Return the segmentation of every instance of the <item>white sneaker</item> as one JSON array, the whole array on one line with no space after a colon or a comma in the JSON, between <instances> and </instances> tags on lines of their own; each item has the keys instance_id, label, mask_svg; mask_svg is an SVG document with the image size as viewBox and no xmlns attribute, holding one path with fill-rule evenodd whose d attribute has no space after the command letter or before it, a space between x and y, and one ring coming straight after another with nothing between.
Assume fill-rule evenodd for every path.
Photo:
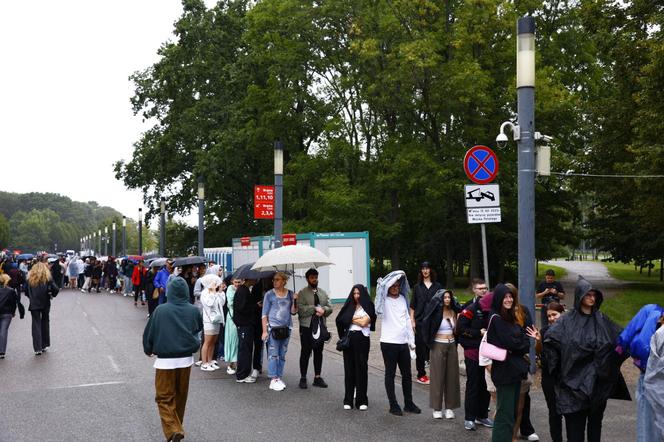
<instances>
[{"instance_id":1,"label":"white sneaker","mask_svg":"<svg viewBox=\"0 0 664 442\"><path fill-rule=\"evenodd\" d=\"M278 381L279 383L282 388L282 390L286 388L286 384L284 383L282 379L278 379Z\"/></svg>"},{"instance_id":2,"label":"white sneaker","mask_svg":"<svg viewBox=\"0 0 664 442\"><path fill-rule=\"evenodd\" d=\"M366 405L360 405L359 410L364 411L368 410L368 406Z\"/></svg>"},{"instance_id":3,"label":"white sneaker","mask_svg":"<svg viewBox=\"0 0 664 442\"><path fill-rule=\"evenodd\" d=\"M230 375L234 375L236 372L237 371L230 366L228 366L226 372Z\"/></svg>"},{"instance_id":4,"label":"white sneaker","mask_svg":"<svg viewBox=\"0 0 664 442\"><path fill-rule=\"evenodd\" d=\"M534 434L529 435L527 439L529 441L538 441L540 440L538 435L536 433L532 433Z\"/></svg>"},{"instance_id":5,"label":"white sneaker","mask_svg":"<svg viewBox=\"0 0 664 442\"><path fill-rule=\"evenodd\" d=\"M449 409L446 409L445 412L445 418L448 419L453 419L455 418L455 414L453 410Z\"/></svg>"},{"instance_id":6,"label":"white sneaker","mask_svg":"<svg viewBox=\"0 0 664 442\"><path fill-rule=\"evenodd\" d=\"M256 379L250 376L245 377L247 378L235 380L238 383L255 383L256 381Z\"/></svg>"},{"instance_id":7,"label":"white sneaker","mask_svg":"<svg viewBox=\"0 0 664 442\"><path fill-rule=\"evenodd\" d=\"M214 360L210 362L210 365L216 370L220 369L220 366L218 364L216 360Z\"/></svg>"},{"instance_id":8,"label":"white sneaker","mask_svg":"<svg viewBox=\"0 0 664 442\"><path fill-rule=\"evenodd\" d=\"M281 391L285 388L285 384L282 383L280 379L275 379L277 378L273 379L272 378L269 388L275 391Z\"/></svg>"},{"instance_id":9,"label":"white sneaker","mask_svg":"<svg viewBox=\"0 0 664 442\"><path fill-rule=\"evenodd\" d=\"M202 360L197 360L199 361L195 362L196 367L197 366L201 366L202 364Z\"/></svg>"},{"instance_id":10,"label":"white sneaker","mask_svg":"<svg viewBox=\"0 0 664 442\"><path fill-rule=\"evenodd\" d=\"M250 375L252 377L255 379L257 379L259 377L259 373L257 369L253 369Z\"/></svg>"},{"instance_id":11,"label":"white sneaker","mask_svg":"<svg viewBox=\"0 0 664 442\"><path fill-rule=\"evenodd\" d=\"M434 410L433 413L433 418L436 419L442 419L443 417L443 412L440 410Z\"/></svg>"},{"instance_id":12,"label":"white sneaker","mask_svg":"<svg viewBox=\"0 0 664 442\"><path fill-rule=\"evenodd\" d=\"M209 364L202 364L200 367L201 370L204 371L215 371L215 369Z\"/></svg>"},{"instance_id":13,"label":"white sneaker","mask_svg":"<svg viewBox=\"0 0 664 442\"><path fill-rule=\"evenodd\" d=\"M344 410L350 410L352 409L351 405L346 404L343 406Z\"/></svg>"}]
</instances>

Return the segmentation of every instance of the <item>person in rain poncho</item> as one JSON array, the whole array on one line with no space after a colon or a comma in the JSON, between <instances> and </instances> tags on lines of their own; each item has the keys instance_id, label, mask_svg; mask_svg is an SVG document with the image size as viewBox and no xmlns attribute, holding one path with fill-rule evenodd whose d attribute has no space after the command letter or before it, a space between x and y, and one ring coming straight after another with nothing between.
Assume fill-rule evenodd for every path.
<instances>
[{"instance_id":1,"label":"person in rain poncho","mask_svg":"<svg viewBox=\"0 0 664 442\"><path fill-rule=\"evenodd\" d=\"M378 280L376 294L376 312L382 319L380 343L385 367L385 386L390 406L389 412L394 415L401 416L403 412L396 399L394 382L397 364L399 367L402 378L402 387L404 399L404 411L418 414L422 412L414 403L412 397L412 387L411 358L415 358L415 343L414 328L409 315L409 304L408 300L409 286L405 273L401 270L397 270Z\"/></svg>"},{"instance_id":2,"label":"person in rain poncho","mask_svg":"<svg viewBox=\"0 0 664 442\"><path fill-rule=\"evenodd\" d=\"M589 442L600 441L603 415L608 398L631 400L620 367L625 358L615 351L616 343L622 329L599 310L603 300L603 294L580 275L575 292L575 303L574 310L565 315L551 327L544 341L544 353L549 365L549 372L558 379L555 388L558 413L564 415L568 442L583 441L587 430L587 438Z\"/></svg>"},{"instance_id":3,"label":"person in rain poncho","mask_svg":"<svg viewBox=\"0 0 664 442\"><path fill-rule=\"evenodd\" d=\"M219 369L217 362L213 359L213 355L221 327L224 321L223 314L223 305L225 302L225 295L223 291L218 291L222 281L216 274L207 274L198 279L201 283L203 287L200 297L203 318L204 340L201 352L201 360L202 358L201 370L206 371L213 371Z\"/></svg>"},{"instance_id":4,"label":"person in rain poncho","mask_svg":"<svg viewBox=\"0 0 664 442\"><path fill-rule=\"evenodd\" d=\"M651 340L649 361L644 378L644 385L645 395L652 409L656 428L653 429L653 433L660 438L657 440L664 440L664 325L664 313L660 318L657 324L658 328Z\"/></svg>"}]
</instances>

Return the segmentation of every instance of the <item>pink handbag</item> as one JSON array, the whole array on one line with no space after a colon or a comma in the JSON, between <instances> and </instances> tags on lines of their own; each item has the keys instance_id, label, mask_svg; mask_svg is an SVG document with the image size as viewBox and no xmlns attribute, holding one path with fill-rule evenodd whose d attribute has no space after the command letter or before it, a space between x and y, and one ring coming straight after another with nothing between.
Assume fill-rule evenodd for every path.
<instances>
[{"instance_id":1,"label":"pink handbag","mask_svg":"<svg viewBox=\"0 0 664 442\"><path fill-rule=\"evenodd\" d=\"M480 363L479 365L482 366L490 365L491 360L500 361L506 360L507 350L496 346L487 342L488 333L494 314L490 319L488 327L486 332L482 338L479 349Z\"/></svg>"}]
</instances>

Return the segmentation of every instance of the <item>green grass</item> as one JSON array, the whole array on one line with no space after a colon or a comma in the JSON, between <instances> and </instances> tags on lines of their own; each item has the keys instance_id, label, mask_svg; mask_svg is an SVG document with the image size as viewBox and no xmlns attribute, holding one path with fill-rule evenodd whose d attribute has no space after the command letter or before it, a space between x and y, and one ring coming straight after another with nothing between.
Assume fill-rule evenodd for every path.
<instances>
[{"instance_id":1,"label":"green grass","mask_svg":"<svg viewBox=\"0 0 664 442\"><path fill-rule=\"evenodd\" d=\"M624 327L632 318L644 305L654 303L664 305L664 291L661 286L659 287L649 284L634 284L629 286L622 292L613 297L605 300L601 307L601 311L608 315L614 321Z\"/></svg>"},{"instance_id":2,"label":"green grass","mask_svg":"<svg viewBox=\"0 0 664 442\"><path fill-rule=\"evenodd\" d=\"M652 283L664 287L664 283L659 282L659 267L658 265L653 269L650 277L648 277L647 269L644 269L642 274L639 271L637 267L636 271L633 264L628 264L617 262L602 262L607 268L611 276L619 280L635 282L643 282Z\"/></svg>"},{"instance_id":3,"label":"green grass","mask_svg":"<svg viewBox=\"0 0 664 442\"><path fill-rule=\"evenodd\" d=\"M536 276L537 283L544 279L545 274L546 270L551 269L555 272L556 276L555 275L556 280L560 280L564 278L567 274L567 270L561 267L552 265L545 262L539 262L537 275Z\"/></svg>"}]
</instances>

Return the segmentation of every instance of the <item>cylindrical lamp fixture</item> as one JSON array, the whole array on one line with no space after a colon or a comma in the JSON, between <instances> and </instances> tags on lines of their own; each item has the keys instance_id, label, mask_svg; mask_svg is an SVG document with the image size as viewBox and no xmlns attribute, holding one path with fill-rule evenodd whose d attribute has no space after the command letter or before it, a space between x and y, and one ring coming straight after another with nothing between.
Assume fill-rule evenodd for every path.
<instances>
[{"instance_id":1,"label":"cylindrical lamp fixture","mask_svg":"<svg viewBox=\"0 0 664 442\"><path fill-rule=\"evenodd\" d=\"M165 255L165 198L161 196L160 205L160 237L159 252L162 257L166 256Z\"/></svg>"},{"instance_id":2,"label":"cylindrical lamp fixture","mask_svg":"<svg viewBox=\"0 0 664 442\"><path fill-rule=\"evenodd\" d=\"M527 16L519 19L517 25L517 70L516 75L517 81L516 88L525 87L535 87L535 18L531 16Z\"/></svg>"},{"instance_id":3,"label":"cylindrical lamp fixture","mask_svg":"<svg viewBox=\"0 0 664 442\"><path fill-rule=\"evenodd\" d=\"M283 151L283 143L280 141L275 141L274 146L274 175L283 175L284 158Z\"/></svg>"},{"instance_id":4,"label":"cylindrical lamp fixture","mask_svg":"<svg viewBox=\"0 0 664 442\"><path fill-rule=\"evenodd\" d=\"M198 177L198 256L204 256L204 221L205 199L204 178L202 175Z\"/></svg>"},{"instance_id":5,"label":"cylindrical lamp fixture","mask_svg":"<svg viewBox=\"0 0 664 442\"><path fill-rule=\"evenodd\" d=\"M142 208L139 208L138 231L138 256L142 256L143 249L142 238Z\"/></svg>"},{"instance_id":6,"label":"cylindrical lamp fixture","mask_svg":"<svg viewBox=\"0 0 664 442\"><path fill-rule=\"evenodd\" d=\"M126 216L123 215L122 226L123 226L122 233L122 255L126 257Z\"/></svg>"},{"instance_id":7,"label":"cylindrical lamp fixture","mask_svg":"<svg viewBox=\"0 0 664 442\"><path fill-rule=\"evenodd\" d=\"M199 200L204 200L205 198L205 193L204 180L203 176L199 176L198 179L197 191L197 195Z\"/></svg>"},{"instance_id":8,"label":"cylindrical lamp fixture","mask_svg":"<svg viewBox=\"0 0 664 442\"><path fill-rule=\"evenodd\" d=\"M116 224L115 220L112 224L112 253L115 258L116 256Z\"/></svg>"}]
</instances>

